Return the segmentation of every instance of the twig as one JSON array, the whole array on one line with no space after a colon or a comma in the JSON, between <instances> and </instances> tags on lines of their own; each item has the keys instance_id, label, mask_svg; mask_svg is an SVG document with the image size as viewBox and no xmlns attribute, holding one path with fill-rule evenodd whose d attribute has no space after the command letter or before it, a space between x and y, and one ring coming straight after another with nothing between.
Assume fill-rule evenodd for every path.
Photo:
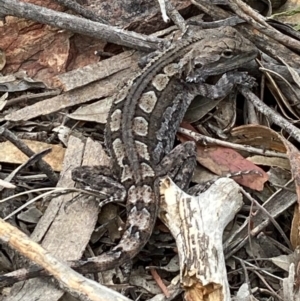
<instances>
[{"instance_id":1,"label":"twig","mask_svg":"<svg viewBox=\"0 0 300 301\"><path fill-rule=\"evenodd\" d=\"M33 100L41 100L46 99L52 96L56 96L60 94L60 90L56 89L57 90L52 90L40 93L30 94L25 94L11 99L6 102L5 108L7 108L17 104L24 101Z\"/></svg>"},{"instance_id":2,"label":"twig","mask_svg":"<svg viewBox=\"0 0 300 301\"><path fill-rule=\"evenodd\" d=\"M295 203L297 200L297 196L296 194L284 189L279 189L267 200L265 201L263 206L268 213L274 218L278 217L282 213ZM245 245L248 243L249 238L248 223L247 219L240 227L237 231L235 231L228 237L224 243L225 257L228 259ZM258 210L255 216L251 218L252 226L251 234L256 235L264 229L270 224L270 219L266 217L265 213L261 210ZM294 186L293 185L294 180L290 180L286 185L288 187Z\"/></svg>"},{"instance_id":3,"label":"twig","mask_svg":"<svg viewBox=\"0 0 300 301\"><path fill-rule=\"evenodd\" d=\"M22 169L25 169L41 160L43 157L51 152L51 148L47 148L49 149L42 150L42 151L31 156L27 161L20 165L7 176L4 180L8 182L11 182L13 178L14 178L20 173ZM0 188L0 191L2 191L4 187L2 188Z\"/></svg>"},{"instance_id":4,"label":"twig","mask_svg":"<svg viewBox=\"0 0 300 301\"><path fill-rule=\"evenodd\" d=\"M180 133L191 137L197 141L206 144L212 144L227 147L238 150L250 152L256 154L273 157L278 157L282 158L287 159L287 155L282 153L266 150L246 145L243 145L220 140L215 138L213 138L203 135L200 134L184 128L179 128L178 131Z\"/></svg>"},{"instance_id":5,"label":"twig","mask_svg":"<svg viewBox=\"0 0 300 301\"><path fill-rule=\"evenodd\" d=\"M270 26L265 20L265 18L254 10L249 6L240 0L228 0L229 5L232 10L239 16L261 32L268 36L285 45L298 51L300 47L300 42L294 39L283 34L279 31Z\"/></svg>"},{"instance_id":6,"label":"twig","mask_svg":"<svg viewBox=\"0 0 300 301\"><path fill-rule=\"evenodd\" d=\"M244 95L244 97L250 101L255 107L258 111L268 117L270 120L283 129L299 142L300 142L300 130L285 119L272 109L265 104L253 93L247 88L243 87L239 87L240 92Z\"/></svg>"},{"instance_id":7,"label":"twig","mask_svg":"<svg viewBox=\"0 0 300 301\"><path fill-rule=\"evenodd\" d=\"M157 284L160 288L166 297L167 298L171 297L170 296L170 294L167 288L163 282L161 278L157 272L156 269L152 268L150 268L150 272L152 275Z\"/></svg>"},{"instance_id":8,"label":"twig","mask_svg":"<svg viewBox=\"0 0 300 301\"><path fill-rule=\"evenodd\" d=\"M300 64L300 60L299 55L293 52L283 44L281 44L276 41L274 36L270 37L261 33L256 30L254 30L254 26L249 24L241 24L235 27L242 34L251 41L261 50L274 58L281 57L287 58L290 63L291 67L299 68ZM226 19L232 16L232 14L211 3L211 0L191 0L192 3L197 6L200 10L204 12L210 16L215 20ZM259 28L260 26L258 23L257 25Z\"/></svg>"},{"instance_id":9,"label":"twig","mask_svg":"<svg viewBox=\"0 0 300 301\"><path fill-rule=\"evenodd\" d=\"M93 21L98 22L109 25L109 23L99 16L92 11L88 9L87 9L75 1L73 0L54 0L58 3L70 9L84 17L88 19Z\"/></svg>"},{"instance_id":10,"label":"twig","mask_svg":"<svg viewBox=\"0 0 300 301\"><path fill-rule=\"evenodd\" d=\"M75 297L83 301L104 301L109 300L116 301L118 300L129 301L131 300L118 293L89 279L86 278L71 269L61 261L57 259L39 245L31 240L23 233L21 231L0 219L0 239L29 259L40 265L50 274L56 278L63 289Z\"/></svg>"},{"instance_id":11,"label":"twig","mask_svg":"<svg viewBox=\"0 0 300 301\"><path fill-rule=\"evenodd\" d=\"M15 0L0 0L0 15L10 15L22 18L25 18L36 21L41 23L60 28L92 37L105 40L109 42L144 51L151 51L156 50L165 45L166 41L153 37L148 37L148 36L132 32L125 31L115 27L87 20L83 18L56 11L39 6Z\"/></svg>"},{"instance_id":12,"label":"twig","mask_svg":"<svg viewBox=\"0 0 300 301\"><path fill-rule=\"evenodd\" d=\"M0 127L0 135L2 136L12 143L25 154L29 157L30 157L36 154L26 145L26 144L10 131L4 127ZM56 184L58 180L58 179L55 173L49 164L45 162L45 161L41 159L36 163L40 170L44 172L48 177L52 184Z\"/></svg>"}]
</instances>

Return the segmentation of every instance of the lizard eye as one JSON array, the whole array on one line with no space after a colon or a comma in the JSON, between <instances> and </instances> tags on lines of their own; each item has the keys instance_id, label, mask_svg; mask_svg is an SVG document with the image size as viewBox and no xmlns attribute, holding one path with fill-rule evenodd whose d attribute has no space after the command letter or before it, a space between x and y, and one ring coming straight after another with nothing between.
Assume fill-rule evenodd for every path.
<instances>
[{"instance_id":1,"label":"lizard eye","mask_svg":"<svg viewBox=\"0 0 300 301\"><path fill-rule=\"evenodd\" d=\"M233 55L232 50L228 49L227 49L222 52L222 56L226 58L231 58Z\"/></svg>"}]
</instances>

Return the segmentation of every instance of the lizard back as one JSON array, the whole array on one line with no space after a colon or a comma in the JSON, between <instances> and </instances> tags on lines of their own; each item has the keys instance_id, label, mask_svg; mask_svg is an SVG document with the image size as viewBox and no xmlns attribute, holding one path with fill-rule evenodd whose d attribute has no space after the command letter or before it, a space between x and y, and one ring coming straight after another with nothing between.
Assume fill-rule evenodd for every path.
<instances>
[{"instance_id":1,"label":"lizard back","mask_svg":"<svg viewBox=\"0 0 300 301\"><path fill-rule=\"evenodd\" d=\"M108 118L106 128L106 144L111 153L113 161L113 171L126 187L130 187L133 183L138 184L155 176L154 168L160 161L164 155L170 151L178 126L189 103L183 103L181 113L176 120L168 118L165 113L173 106L174 96L182 90L187 83L180 79L192 74L195 69L202 78L212 75L220 74L239 67L242 61L248 61L254 58L257 53L255 46L231 27L224 27L216 29L201 30L198 35L179 41L153 59L117 96L112 105ZM161 127L171 128L167 136L162 137Z\"/></svg>"}]
</instances>

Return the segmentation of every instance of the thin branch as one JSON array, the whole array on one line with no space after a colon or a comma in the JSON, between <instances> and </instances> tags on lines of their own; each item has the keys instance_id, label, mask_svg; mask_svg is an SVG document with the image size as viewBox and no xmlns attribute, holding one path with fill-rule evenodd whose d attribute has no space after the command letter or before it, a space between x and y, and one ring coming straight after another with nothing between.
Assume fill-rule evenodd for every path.
<instances>
[{"instance_id":1,"label":"thin branch","mask_svg":"<svg viewBox=\"0 0 300 301\"><path fill-rule=\"evenodd\" d=\"M152 51L158 49L166 44L165 40L132 32L125 31L116 27L110 26L65 13L59 12L39 6L15 0L0 0L0 15L9 15L32 20L45 24L92 37L105 40L109 42L128 47L144 51Z\"/></svg>"}]
</instances>

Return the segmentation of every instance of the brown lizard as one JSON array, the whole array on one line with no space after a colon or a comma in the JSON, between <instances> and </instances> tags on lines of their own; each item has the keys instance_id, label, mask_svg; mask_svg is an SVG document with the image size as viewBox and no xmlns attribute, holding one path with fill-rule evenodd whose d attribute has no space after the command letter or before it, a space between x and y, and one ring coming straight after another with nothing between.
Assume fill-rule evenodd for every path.
<instances>
[{"instance_id":1,"label":"brown lizard","mask_svg":"<svg viewBox=\"0 0 300 301\"><path fill-rule=\"evenodd\" d=\"M135 256L147 242L152 232L155 222L159 205L158 181L161 176L168 174L174 177L177 172L176 183L186 189L195 164L195 146L193 142L188 142L177 147L172 151L177 129L190 103L196 95L204 95L213 99L223 97L231 91L235 84L252 85L254 80L242 72L230 72L256 57L257 53L256 47L231 27L220 28L203 30L195 36L180 40L163 52L157 55L116 97L109 113L106 128L106 145L111 154L113 166L111 170L100 167L89 167L85 166L77 168L73 171L73 178L85 185L89 184L91 190L100 190L107 195L111 195L111 200L122 200L127 199L127 211L128 215L124 233L119 243L108 252L88 260L71 263L71 267L83 273L88 273L110 269L121 264ZM223 75L213 87L204 82L210 75ZM3 275L0 280L11 284L14 279ZM39 275L38 268L32 266L29 270L33 271L35 276ZM185 157L189 158L184 162Z\"/></svg>"}]
</instances>

